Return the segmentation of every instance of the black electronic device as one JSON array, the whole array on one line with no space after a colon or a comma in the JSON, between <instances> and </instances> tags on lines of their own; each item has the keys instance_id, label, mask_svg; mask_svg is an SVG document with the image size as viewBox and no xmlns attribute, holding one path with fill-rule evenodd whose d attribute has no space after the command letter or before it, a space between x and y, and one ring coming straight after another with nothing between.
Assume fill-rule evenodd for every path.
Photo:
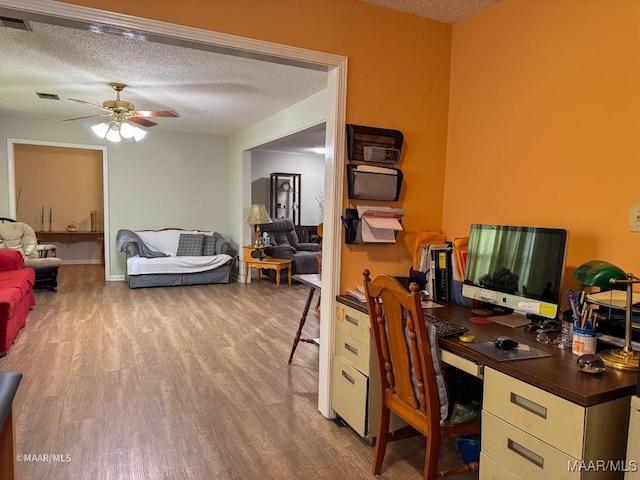
<instances>
[{"instance_id":1,"label":"black electronic device","mask_svg":"<svg viewBox=\"0 0 640 480\"><path fill-rule=\"evenodd\" d=\"M518 346L518 342L506 336L498 336L494 341L495 347L501 350L510 350L514 349Z\"/></svg>"},{"instance_id":2,"label":"black electronic device","mask_svg":"<svg viewBox=\"0 0 640 480\"><path fill-rule=\"evenodd\" d=\"M252 251L251 252L251 257L257 259L261 261L264 257L264 253L263 253L262 249L256 249Z\"/></svg>"}]
</instances>

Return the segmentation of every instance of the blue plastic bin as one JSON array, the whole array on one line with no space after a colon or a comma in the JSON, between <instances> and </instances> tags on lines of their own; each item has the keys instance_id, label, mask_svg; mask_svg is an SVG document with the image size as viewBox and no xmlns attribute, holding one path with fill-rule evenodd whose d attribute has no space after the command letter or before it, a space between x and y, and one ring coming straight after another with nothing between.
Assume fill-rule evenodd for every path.
<instances>
[{"instance_id":1,"label":"blue plastic bin","mask_svg":"<svg viewBox=\"0 0 640 480\"><path fill-rule=\"evenodd\" d=\"M466 464L474 462L479 462L480 454L480 440L478 435L474 435L472 436L464 436L458 438L458 447L461 453L463 458L463 462Z\"/></svg>"}]
</instances>

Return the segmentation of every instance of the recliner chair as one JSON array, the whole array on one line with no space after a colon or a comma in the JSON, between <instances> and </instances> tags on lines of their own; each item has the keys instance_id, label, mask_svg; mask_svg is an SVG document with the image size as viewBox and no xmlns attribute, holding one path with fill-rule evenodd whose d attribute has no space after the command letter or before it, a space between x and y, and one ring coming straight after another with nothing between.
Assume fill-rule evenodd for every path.
<instances>
[{"instance_id":1,"label":"recliner chair","mask_svg":"<svg viewBox=\"0 0 640 480\"><path fill-rule=\"evenodd\" d=\"M7 248L19 251L23 256L25 260L25 266L34 268L35 272L35 280L34 289L46 289L54 292L57 291L57 282L58 268L62 264L62 260L56 256L56 247L53 245L38 245L37 237L31 226L22 222L18 222L8 218L0 218L0 248Z\"/></svg>"},{"instance_id":2,"label":"recliner chair","mask_svg":"<svg viewBox=\"0 0 640 480\"><path fill-rule=\"evenodd\" d=\"M271 245L265 249L265 255L275 258L283 258L293 260L293 273L302 274L307 274L318 273L318 264L317 255L321 250L321 245L317 243L308 243L300 242L293 223L291 219L281 218L273 218L271 223L260 225L260 231L269 233Z\"/></svg>"}]
</instances>

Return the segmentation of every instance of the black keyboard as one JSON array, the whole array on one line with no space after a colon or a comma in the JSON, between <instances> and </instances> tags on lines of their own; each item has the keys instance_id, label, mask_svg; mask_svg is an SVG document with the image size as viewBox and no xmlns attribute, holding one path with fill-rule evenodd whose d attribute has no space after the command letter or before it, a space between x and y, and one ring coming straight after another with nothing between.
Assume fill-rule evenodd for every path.
<instances>
[{"instance_id":1,"label":"black keyboard","mask_svg":"<svg viewBox=\"0 0 640 480\"><path fill-rule=\"evenodd\" d=\"M468 329L467 327L444 320L436 317L435 316L425 312L424 317L426 322L435 326L437 336L442 338L446 337L457 336L467 331Z\"/></svg>"}]
</instances>

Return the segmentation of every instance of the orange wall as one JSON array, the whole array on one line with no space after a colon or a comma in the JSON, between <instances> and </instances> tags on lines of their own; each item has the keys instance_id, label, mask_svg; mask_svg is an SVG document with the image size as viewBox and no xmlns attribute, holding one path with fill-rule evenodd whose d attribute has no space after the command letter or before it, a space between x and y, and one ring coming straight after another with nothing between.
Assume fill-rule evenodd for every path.
<instances>
[{"instance_id":1,"label":"orange wall","mask_svg":"<svg viewBox=\"0 0 640 480\"><path fill-rule=\"evenodd\" d=\"M174 2L159 2L155 0L122 1L114 0L65 0L71 3L138 16L342 55L348 57L347 122L401 130L405 136L405 147L400 167L404 172L406 180L400 200L394 206L407 208L403 224L406 229L395 246L345 246L343 251L342 290L362 283L362 269L367 266L374 274L383 272L406 275L411 264L412 232L440 227L442 219L442 205L449 85L451 26L354 0L219 0L211 1L183 0L178 8Z\"/></svg>"},{"instance_id":2,"label":"orange wall","mask_svg":"<svg viewBox=\"0 0 640 480\"><path fill-rule=\"evenodd\" d=\"M640 203L640 29L640 2L625 0L501 0L475 15L457 23L453 28L450 108L443 218L443 228L451 237L467 235L470 223L479 222L559 227L569 229L570 239L564 285L574 283L571 274L576 266L590 259L599 258L618 264L625 270L640 274L640 233L629 233L630 205Z\"/></svg>"}]
</instances>

